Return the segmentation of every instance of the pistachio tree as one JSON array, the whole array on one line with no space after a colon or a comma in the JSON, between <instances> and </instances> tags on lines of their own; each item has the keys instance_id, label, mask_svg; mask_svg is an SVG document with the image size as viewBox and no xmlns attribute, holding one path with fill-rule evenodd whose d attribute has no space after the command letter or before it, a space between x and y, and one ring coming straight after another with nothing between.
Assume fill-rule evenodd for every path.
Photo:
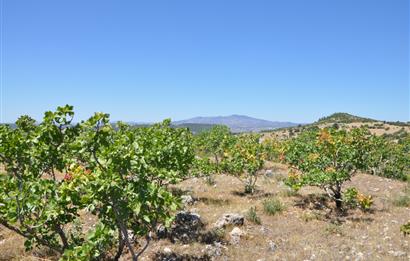
<instances>
[{"instance_id":1,"label":"pistachio tree","mask_svg":"<svg viewBox=\"0 0 410 261\"><path fill-rule=\"evenodd\" d=\"M201 157L211 157L215 166L215 171L219 173L221 170L221 161L223 161L226 150L232 145L233 141L233 136L230 131L229 127L222 125L215 125L210 129L206 131L199 133L195 138L195 143L198 155Z\"/></svg>"},{"instance_id":2,"label":"pistachio tree","mask_svg":"<svg viewBox=\"0 0 410 261\"><path fill-rule=\"evenodd\" d=\"M345 130L327 129L315 130L306 132L291 140L286 145L283 160L290 165L290 172L287 184L295 189L307 185L320 187L325 190L331 199L333 199L338 210L342 209L342 190L344 182L350 180L357 171L364 168L364 162L367 152L368 131L361 129L356 129L349 132Z\"/></svg>"},{"instance_id":3,"label":"pistachio tree","mask_svg":"<svg viewBox=\"0 0 410 261\"><path fill-rule=\"evenodd\" d=\"M46 112L43 121L38 125L29 117L22 117L17 121L15 130L7 126L0 126L0 162L5 168L5 172L0 174L2 185L0 189L0 224L25 237L27 249L37 245L44 245L59 253L64 260L118 260L126 247L134 260L137 260L150 241L150 233L158 223L169 223L172 218L172 211L177 208L178 200L167 189L167 185L176 183L188 174L194 156L191 144L191 134L188 130L171 128L169 120L149 127L135 129L121 123L115 128L109 123L109 114L97 113L89 119L78 124L72 124L74 113L72 106L58 107L57 112ZM136 247L135 241L145 237L146 242L140 247ZM86 225L86 219L94 220L93 226Z\"/></svg>"},{"instance_id":4,"label":"pistachio tree","mask_svg":"<svg viewBox=\"0 0 410 261\"><path fill-rule=\"evenodd\" d=\"M410 173L410 135L399 142L390 141L386 139L381 136L372 136L369 143L369 147L366 162L366 170L375 175L398 179L405 180Z\"/></svg>"},{"instance_id":5,"label":"pistachio tree","mask_svg":"<svg viewBox=\"0 0 410 261\"><path fill-rule=\"evenodd\" d=\"M264 148L260 142L260 136L255 134L245 134L240 136L235 139L235 143L230 149L227 153L224 162L225 167L228 171L228 173L235 176L239 178L244 182L245 188L245 193L251 193L251 194L255 192L256 184L258 177L258 172L263 168L266 156Z\"/></svg>"}]
</instances>

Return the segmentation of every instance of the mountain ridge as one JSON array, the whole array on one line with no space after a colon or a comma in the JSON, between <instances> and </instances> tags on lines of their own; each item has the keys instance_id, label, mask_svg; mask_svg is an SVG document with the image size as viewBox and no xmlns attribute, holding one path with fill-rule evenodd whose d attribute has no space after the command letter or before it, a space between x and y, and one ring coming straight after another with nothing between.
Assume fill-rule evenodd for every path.
<instances>
[{"instance_id":1,"label":"mountain ridge","mask_svg":"<svg viewBox=\"0 0 410 261\"><path fill-rule=\"evenodd\" d=\"M279 128L290 127L300 125L299 123L287 122L276 121L272 121L250 117L250 116L235 114L225 116L200 116L184 120L176 121L172 123L176 125L189 124L204 124L221 125L225 125L229 127L233 132L241 132L256 131L269 130Z\"/></svg>"}]
</instances>

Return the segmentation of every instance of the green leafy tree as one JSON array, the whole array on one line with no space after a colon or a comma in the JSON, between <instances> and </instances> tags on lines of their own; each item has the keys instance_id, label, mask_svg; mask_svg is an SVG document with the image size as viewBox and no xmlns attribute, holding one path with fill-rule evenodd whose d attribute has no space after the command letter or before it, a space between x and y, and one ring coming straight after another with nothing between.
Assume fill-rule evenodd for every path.
<instances>
[{"instance_id":1,"label":"green leafy tree","mask_svg":"<svg viewBox=\"0 0 410 261\"><path fill-rule=\"evenodd\" d=\"M221 170L220 162L223 161L226 150L232 145L234 140L232 134L227 126L217 125L206 131L202 132L195 137L195 146L199 155L202 157L212 157L213 161L216 164L215 169L218 174Z\"/></svg>"},{"instance_id":2,"label":"green leafy tree","mask_svg":"<svg viewBox=\"0 0 410 261\"><path fill-rule=\"evenodd\" d=\"M129 249L133 260L137 260L150 241L150 233L158 223L168 224L172 219L172 211L177 208L178 200L167 189L167 184L174 184L188 175L193 157L191 133L184 129L171 128L169 119L155 126L133 129L121 122L116 130L110 125L108 114L98 113L86 121L74 126L71 122L74 115L71 105L58 108L56 112L46 112L43 122L36 126L30 117L20 117L14 130L7 126L0 126L0 163L5 166L5 173L0 174L2 185L0 189L0 223L26 238L26 247L30 248L35 245L44 245L61 254L64 260L84 260L119 259L125 247ZM95 227L85 231L82 212L87 216L93 216L96 221ZM145 236L146 244L136 250L133 238L137 239ZM115 254L109 254L115 249Z\"/></svg>"},{"instance_id":3,"label":"green leafy tree","mask_svg":"<svg viewBox=\"0 0 410 261\"><path fill-rule=\"evenodd\" d=\"M367 170L371 173L375 175L398 179L405 180L410 172L410 138L408 137L405 138L398 143L390 141L382 137L378 136L372 136L370 140L366 163Z\"/></svg>"},{"instance_id":4,"label":"green leafy tree","mask_svg":"<svg viewBox=\"0 0 410 261\"><path fill-rule=\"evenodd\" d=\"M229 173L241 179L245 184L245 193L254 193L258 176L258 172L263 168L266 156L265 150L264 149L260 142L260 136L253 134L240 135L242 136L237 137L234 145L228 152L224 164Z\"/></svg>"},{"instance_id":5,"label":"green leafy tree","mask_svg":"<svg viewBox=\"0 0 410 261\"><path fill-rule=\"evenodd\" d=\"M366 157L366 151L369 133L363 129L356 129L350 132L344 130L329 129L325 129L318 131L311 131L303 133L296 138L289 141L286 146L284 160L292 167L286 184L296 189L306 185L322 187L334 201L338 210L342 209L342 187L344 182L350 180L357 170L364 168L364 160Z\"/></svg>"},{"instance_id":6,"label":"green leafy tree","mask_svg":"<svg viewBox=\"0 0 410 261\"><path fill-rule=\"evenodd\" d=\"M214 185L215 183L214 176L213 174L217 171L216 169L216 165L208 158L207 157L203 158L198 157L193 161L193 165L191 171L191 175L193 176L200 177L204 177L208 185Z\"/></svg>"},{"instance_id":7,"label":"green leafy tree","mask_svg":"<svg viewBox=\"0 0 410 261\"><path fill-rule=\"evenodd\" d=\"M279 161L279 159L281 151L281 143L276 139L272 137L267 138L263 139L261 143L266 155L266 160L273 161Z\"/></svg>"}]
</instances>

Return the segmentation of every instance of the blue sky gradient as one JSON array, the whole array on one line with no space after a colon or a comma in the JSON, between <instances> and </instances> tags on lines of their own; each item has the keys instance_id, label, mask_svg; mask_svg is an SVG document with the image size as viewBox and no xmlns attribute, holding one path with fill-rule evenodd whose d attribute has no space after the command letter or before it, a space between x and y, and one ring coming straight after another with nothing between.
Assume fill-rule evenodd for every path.
<instances>
[{"instance_id":1,"label":"blue sky gradient","mask_svg":"<svg viewBox=\"0 0 410 261\"><path fill-rule=\"evenodd\" d=\"M196 116L242 114L270 120L310 122L334 112L346 112L375 119L409 121L409 0L351 0L337 1L321 0L243 1L237 0L177 1L90 1L2 0L2 122L14 122L19 115L28 114L40 120L43 112L68 103L75 106L78 120L85 119L97 110L110 113L113 120L153 122L168 118L179 120Z\"/></svg>"}]
</instances>

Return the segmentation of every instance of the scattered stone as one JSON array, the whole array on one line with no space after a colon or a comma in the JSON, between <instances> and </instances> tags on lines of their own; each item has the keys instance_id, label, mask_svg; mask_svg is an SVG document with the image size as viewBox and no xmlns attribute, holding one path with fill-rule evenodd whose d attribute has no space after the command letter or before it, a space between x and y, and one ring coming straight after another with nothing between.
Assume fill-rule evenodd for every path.
<instances>
[{"instance_id":1,"label":"scattered stone","mask_svg":"<svg viewBox=\"0 0 410 261\"><path fill-rule=\"evenodd\" d=\"M268 243L268 250L272 252L276 251L277 247L277 246L273 241L269 240Z\"/></svg>"},{"instance_id":2,"label":"scattered stone","mask_svg":"<svg viewBox=\"0 0 410 261\"><path fill-rule=\"evenodd\" d=\"M389 254L395 257L402 257L406 256L406 252L402 251L395 251L391 250L387 252L389 253Z\"/></svg>"},{"instance_id":3,"label":"scattered stone","mask_svg":"<svg viewBox=\"0 0 410 261\"><path fill-rule=\"evenodd\" d=\"M183 204L183 205L188 206L188 205L192 205L196 202L195 201L192 197L193 196L187 195L183 195L181 196L181 200Z\"/></svg>"},{"instance_id":4,"label":"scattered stone","mask_svg":"<svg viewBox=\"0 0 410 261\"><path fill-rule=\"evenodd\" d=\"M205 249L201 252L207 253L206 254L212 258L219 256L221 256L223 252L223 249L227 249L221 243L217 242L212 245L206 245Z\"/></svg>"},{"instance_id":5,"label":"scattered stone","mask_svg":"<svg viewBox=\"0 0 410 261\"><path fill-rule=\"evenodd\" d=\"M271 169L267 169L269 170L266 170L265 175L270 178L273 177L273 171Z\"/></svg>"},{"instance_id":6,"label":"scattered stone","mask_svg":"<svg viewBox=\"0 0 410 261\"><path fill-rule=\"evenodd\" d=\"M260 230L262 234L266 234L265 235L271 232L272 231L264 226L261 226Z\"/></svg>"},{"instance_id":7,"label":"scattered stone","mask_svg":"<svg viewBox=\"0 0 410 261\"><path fill-rule=\"evenodd\" d=\"M238 245L240 242L240 238L245 234L242 230L237 227L233 227L235 228L230 232L230 236L231 238L230 243L233 245Z\"/></svg>"},{"instance_id":8,"label":"scattered stone","mask_svg":"<svg viewBox=\"0 0 410 261\"><path fill-rule=\"evenodd\" d=\"M358 252L357 254L356 252L356 256L354 260L357 261L365 260L364 259L364 254L362 252Z\"/></svg>"},{"instance_id":9,"label":"scattered stone","mask_svg":"<svg viewBox=\"0 0 410 261\"><path fill-rule=\"evenodd\" d=\"M172 250L168 247L166 247L163 249L163 253L168 254L172 254Z\"/></svg>"},{"instance_id":10,"label":"scattered stone","mask_svg":"<svg viewBox=\"0 0 410 261\"><path fill-rule=\"evenodd\" d=\"M201 255L181 254L176 253L171 251L172 252L167 253L163 252L157 252L153 258L154 261L211 261L211 257L209 255L205 254Z\"/></svg>"},{"instance_id":11,"label":"scattered stone","mask_svg":"<svg viewBox=\"0 0 410 261\"><path fill-rule=\"evenodd\" d=\"M228 225L242 226L244 223L244 216L240 214L234 213L230 213L228 214L224 214L220 219L219 218L215 224L215 227L218 228L223 228L227 226Z\"/></svg>"}]
</instances>

